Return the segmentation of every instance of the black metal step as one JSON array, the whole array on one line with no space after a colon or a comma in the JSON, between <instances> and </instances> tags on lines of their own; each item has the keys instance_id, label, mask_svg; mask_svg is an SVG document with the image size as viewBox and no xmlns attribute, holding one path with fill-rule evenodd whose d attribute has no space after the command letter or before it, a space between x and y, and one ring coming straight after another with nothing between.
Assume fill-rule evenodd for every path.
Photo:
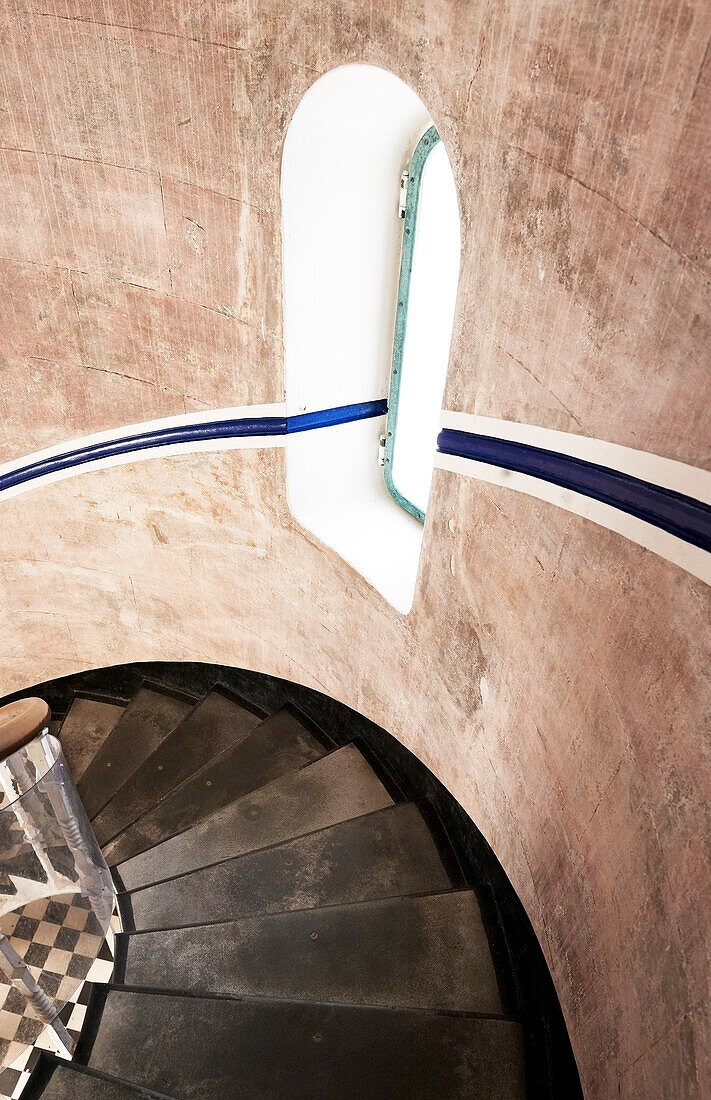
<instances>
[{"instance_id":1,"label":"black metal step","mask_svg":"<svg viewBox=\"0 0 711 1100\"><path fill-rule=\"evenodd\" d=\"M240 743L265 718L248 705L218 688L210 692L161 743L151 755L131 777L129 783L118 791L94 819L93 827L100 846L105 844L170 794L174 789L225 750Z\"/></svg>"},{"instance_id":2,"label":"black metal step","mask_svg":"<svg viewBox=\"0 0 711 1100\"><path fill-rule=\"evenodd\" d=\"M93 819L106 804L195 705L196 701L165 688L144 684L136 693L111 733L101 746L79 781L77 787L89 817Z\"/></svg>"},{"instance_id":3,"label":"black metal step","mask_svg":"<svg viewBox=\"0 0 711 1100\"><path fill-rule=\"evenodd\" d=\"M166 1092L179 1100L324 1100L523 1100L525 1095L522 1039L519 1025L512 1021L460 1015L274 1001L236 1001L152 994L110 989L88 1065Z\"/></svg>"},{"instance_id":4,"label":"black metal step","mask_svg":"<svg viewBox=\"0 0 711 1100\"><path fill-rule=\"evenodd\" d=\"M324 755L328 751L302 719L288 710L281 710L262 722L237 744L230 747L172 791L170 795L139 819L105 848L105 856L110 863L121 862L189 828L239 797L260 787L276 777L304 766Z\"/></svg>"},{"instance_id":5,"label":"black metal step","mask_svg":"<svg viewBox=\"0 0 711 1100\"><path fill-rule=\"evenodd\" d=\"M22 1094L23 1100L37 1100L41 1097L45 1100L135 1100L142 1097L157 1100L176 1100L166 1094L114 1077L104 1076L74 1063L60 1062L51 1056L44 1055L33 1072L31 1078Z\"/></svg>"},{"instance_id":6,"label":"black metal step","mask_svg":"<svg viewBox=\"0 0 711 1100\"><path fill-rule=\"evenodd\" d=\"M94 757L122 716L126 708L114 704L76 695L71 704L58 734L66 760L75 783L79 781Z\"/></svg>"},{"instance_id":7,"label":"black metal step","mask_svg":"<svg viewBox=\"0 0 711 1100\"><path fill-rule=\"evenodd\" d=\"M472 891L458 891L413 898L396 898L293 912L177 930L124 934L117 938L117 973L125 984L137 987L236 996L250 995L344 1003L502 1014L502 1004L477 899Z\"/></svg>"},{"instance_id":8,"label":"black metal step","mask_svg":"<svg viewBox=\"0 0 711 1100\"><path fill-rule=\"evenodd\" d=\"M451 890L451 882L431 834L416 804L410 803L391 807L260 851L244 855L123 896L130 901L134 928L139 930L188 926L213 921L235 920L271 913L312 908L387 897Z\"/></svg>"},{"instance_id":9,"label":"black metal step","mask_svg":"<svg viewBox=\"0 0 711 1100\"><path fill-rule=\"evenodd\" d=\"M118 872L124 887L130 890L323 828L335 823L392 805L392 800L356 746L348 745L297 771L291 771L226 806L190 829L119 865Z\"/></svg>"}]
</instances>

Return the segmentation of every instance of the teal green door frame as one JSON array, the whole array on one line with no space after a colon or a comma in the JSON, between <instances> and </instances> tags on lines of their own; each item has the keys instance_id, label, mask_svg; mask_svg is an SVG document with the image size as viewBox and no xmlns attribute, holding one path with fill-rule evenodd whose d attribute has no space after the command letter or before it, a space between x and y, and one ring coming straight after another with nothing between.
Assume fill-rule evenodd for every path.
<instances>
[{"instance_id":1,"label":"teal green door frame","mask_svg":"<svg viewBox=\"0 0 711 1100\"><path fill-rule=\"evenodd\" d=\"M419 141L409 166L395 325L383 465L385 483L390 494L396 502L423 524L426 515L397 489L393 475L393 464L397 435L400 391L401 385L410 287L422 173L428 156L440 140L437 130L433 125Z\"/></svg>"}]
</instances>

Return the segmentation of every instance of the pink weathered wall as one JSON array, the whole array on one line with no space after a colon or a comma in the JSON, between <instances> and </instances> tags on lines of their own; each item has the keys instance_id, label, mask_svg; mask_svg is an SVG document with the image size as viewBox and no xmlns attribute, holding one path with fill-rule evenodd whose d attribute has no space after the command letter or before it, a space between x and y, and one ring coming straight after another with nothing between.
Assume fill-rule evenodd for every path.
<instances>
[{"instance_id":1,"label":"pink weathered wall","mask_svg":"<svg viewBox=\"0 0 711 1100\"><path fill-rule=\"evenodd\" d=\"M460 297L445 406L577 432L709 467L710 223L708 207L711 7L702 0L601 0L356 2L276 0L226 5L184 0L6 0L0 30L0 424L0 461L92 431L179 412L282 399L279 167L285 129L302 94L320 73L350 60L380 63L405 79L426 102L448 146L459 187L464 240ZM492 844L534 922L559 992L587 1097L701 1097L711 1076L707 939L711 711L709 587L619 535L537 500L442 471L436 472L414 612L402 618L342 561L297 526L287 510L281 450L161 458L81 475L1 502L0 607L2 693L80 669L132 660L195 659L252 667L318 687L378 721L414 750L463 803Z\"/></svg>"}]
</instances>

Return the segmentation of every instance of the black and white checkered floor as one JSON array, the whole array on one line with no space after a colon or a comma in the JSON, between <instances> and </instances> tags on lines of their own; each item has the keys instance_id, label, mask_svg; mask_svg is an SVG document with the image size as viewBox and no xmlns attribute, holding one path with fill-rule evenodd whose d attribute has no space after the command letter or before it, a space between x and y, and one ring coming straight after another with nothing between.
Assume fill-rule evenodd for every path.
<instances>
[{"instance_id":1,"label":"black and white checkered floor","mask_svg":"<svg viewBox=\"0 0 711 1100\"><path fill-rule=\"evenodd\" d=\"M52 1001L66 1002L59 1016L74 1040L78 1040L93 984L109 982L114 968L114 935L120 928L118 915L114 914L108 936L104 939L98 922L86 900L79 895L65 897L33 901L21 909L0 917L0 931L10 938L12 944L27 964L32 974ZM25 996L4 981L0 981L0 1099L14 1100L21 1095L42 1049L66 1056L53 1043L43 1024L28 1012Z\"/></svg>"}]
</instances>

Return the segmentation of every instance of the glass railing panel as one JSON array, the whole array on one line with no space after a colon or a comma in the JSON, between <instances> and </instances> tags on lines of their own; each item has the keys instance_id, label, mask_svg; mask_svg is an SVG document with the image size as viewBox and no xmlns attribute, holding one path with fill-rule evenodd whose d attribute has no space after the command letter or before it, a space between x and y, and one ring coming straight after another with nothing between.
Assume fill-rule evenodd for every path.
<instances>
[{"instance_id":1,"label":"glass railing panel","mask_svg":"<svg viewBox=\"0 0 711 1100\"><path fill-rule=\"evenodd\" d=\"M64 759L59 741L45 732L0 762L0 976L27 1000L27 1015L38 1024L22 1029L27 1037L49 1025L54 1027L66 1047L68 1037L57 1017L90 968L93 952L84 945L96 945L96 954L109 929L115 895L111 877ZM32 959L41 959L47 946L39 929L43 921L35 919L45 898L50 900L54 922L68 920L62 945L83 938L84 950L74 955L72 948L63 956L72 960L59 981L43 979L43 964L33 965ZM51 932L48 921L43 933Z\"/></svg>"}]
</instances>

